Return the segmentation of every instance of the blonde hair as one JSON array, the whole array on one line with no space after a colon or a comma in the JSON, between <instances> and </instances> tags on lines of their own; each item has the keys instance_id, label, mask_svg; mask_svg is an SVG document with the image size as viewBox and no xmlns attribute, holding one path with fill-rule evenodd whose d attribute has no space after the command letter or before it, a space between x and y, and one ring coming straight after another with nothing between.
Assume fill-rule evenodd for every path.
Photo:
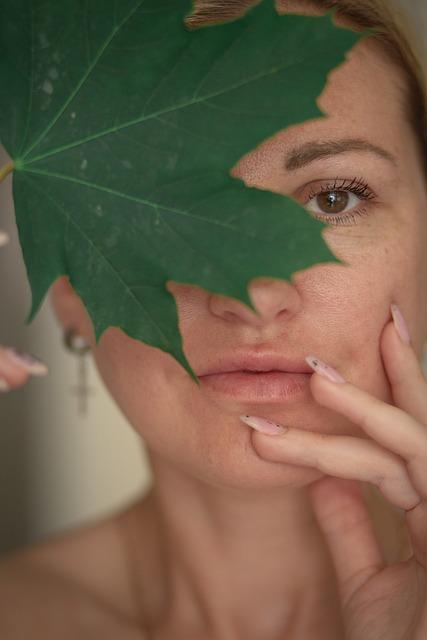
<instances>
[{"instance_id":1,"label":"blonde hair","mask_svg":"<svg viewBox=\"0 0 427 640\"><path fill-rule=\"evenodd\" d=\"M301 10L308 6L321 10L336 10L337 17L348 18L356 28L364 29L374 27L377 31L372 37L379 41L388 55L404 71L408 86L407 117L415 132L419 145L425 172L427 178L427 77L426 66L422 61L421 53L416 46L417 38L407 18L392 5L389 0L301 0ZM185 23L190 29L234 19L244 14L252 5L258 4L260 0L194 0L194 11L186 18Z\"/></svg>"}]
</instances>

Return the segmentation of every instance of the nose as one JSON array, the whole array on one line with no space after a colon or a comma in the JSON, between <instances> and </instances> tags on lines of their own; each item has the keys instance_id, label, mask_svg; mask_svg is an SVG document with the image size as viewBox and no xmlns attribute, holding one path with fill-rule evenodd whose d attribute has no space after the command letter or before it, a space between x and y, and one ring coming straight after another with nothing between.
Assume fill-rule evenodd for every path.
<instances>
[{"instance_id":1,"label":"nose","mask_svg":"<svg viewBox=\"0 0 427 640\"><path fill-rule=\"evenodd\" d=\"M229 321L242 321L256 328L260 328L272 322L279 316L285 314L291 316L298 312L301 306L301 297L296 287L286 280L269 278L257 278L250 281L247 289L252 303L259 315L242 302L236 299L216 294L211 294L209 304L211 312L217 316Z\"/></svg>"}]
</instances>

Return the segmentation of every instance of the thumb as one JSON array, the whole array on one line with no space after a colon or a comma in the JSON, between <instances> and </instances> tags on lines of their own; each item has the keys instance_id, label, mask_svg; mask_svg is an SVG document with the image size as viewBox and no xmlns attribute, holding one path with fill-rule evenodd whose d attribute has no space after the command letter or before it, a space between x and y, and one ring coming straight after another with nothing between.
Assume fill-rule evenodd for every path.
<instances>
[{"instance_id":1,"label":"thumb","mask_svg":"<svg viewBox=\"0 0 427 640\"><path fill-rule=\"evenodd\" d=\"M373 529L368 510L364 502L362 490L358 481L326 476L308 487L308 491L317 520L325 536L334 564L340 593L343 611L357 590L371 578L385 567L385 562Z\"/></svg>"}]
</instances>

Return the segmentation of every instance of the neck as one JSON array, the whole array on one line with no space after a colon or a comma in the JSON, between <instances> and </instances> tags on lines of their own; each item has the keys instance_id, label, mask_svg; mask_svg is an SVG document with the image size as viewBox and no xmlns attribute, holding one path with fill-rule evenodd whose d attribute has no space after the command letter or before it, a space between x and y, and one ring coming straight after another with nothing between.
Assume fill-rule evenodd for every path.
<instances>
[{"instance_id":1,"label":"neck","mask_svg":"<svg viewBox=\"0 0 427 640\"><path fill-rule=\"evenodd\" d=\"M139 553L133 568L138 577L141 599L138 606L144 620L144 626L164 637L185 638L200 637L224 640L256 639L276 640L297 629L301 636L321 638L319 629L325 629L325 638L340 637L341 630L337 614L340 606L331 556L315 518L305 490L292 488L254 491L239 490L207 485L195 478L184 474L155 456L150 455L154 480L153 488L134 513L133 538L134 553ZM339 626L333 631L326 622L329 610L331 623Z\"/></svg>"}]
</instances>

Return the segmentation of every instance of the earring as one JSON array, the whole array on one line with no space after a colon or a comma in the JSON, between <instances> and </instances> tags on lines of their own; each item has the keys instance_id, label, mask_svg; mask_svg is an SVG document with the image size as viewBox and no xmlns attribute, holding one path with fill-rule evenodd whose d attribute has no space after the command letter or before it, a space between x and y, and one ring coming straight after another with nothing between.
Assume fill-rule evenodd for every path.
<instances>
[{"instance_id":1,"label":"earring","mask_svg":"<svg viewBox=\"0 0 427 640\"><path fill-rule=\"evenodd\" d=\"M90 345L84 336L78 334L78 333L72 326L64 332L64 344L68 350L78 356L78 383L73 389L78 397L79 403L79 416L86 416L88 404L87 399L92 390L88 385L87 355L90 350Z\"/></svg>"}]
</instances>

